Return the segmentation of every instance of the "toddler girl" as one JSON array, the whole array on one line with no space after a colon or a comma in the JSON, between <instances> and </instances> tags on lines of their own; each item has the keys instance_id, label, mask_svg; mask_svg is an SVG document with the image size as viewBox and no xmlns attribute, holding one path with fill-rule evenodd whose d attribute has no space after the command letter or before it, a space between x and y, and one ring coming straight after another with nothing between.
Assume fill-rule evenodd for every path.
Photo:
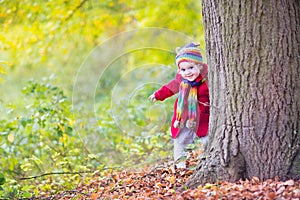
<instances>
[{"instance_id":1,"label":"toddler girl","mask_svg":"<svg viewBox=\"0 0 300 200\"><path fill-rule=\"evenodd\" d=\"M179 93L174 105L174 111L171 128L171 134L174 141L174 160L177 168L185 168L185 162L181 162L177 163L180 158L186 155L184 148L189 144L193 143L196 137L200 137L202 143L206 143L207 137L209 118L209 93L206 80L208 69L207 65L203 62L203 58L200 49L198 48L199 44L194 43L190 43L179 50L175 58L178 71L175 78L155 92L148 98L150 101L154 102L158 100L162 101L171 96L177 93Z\"/></svg>"}]
</instances>

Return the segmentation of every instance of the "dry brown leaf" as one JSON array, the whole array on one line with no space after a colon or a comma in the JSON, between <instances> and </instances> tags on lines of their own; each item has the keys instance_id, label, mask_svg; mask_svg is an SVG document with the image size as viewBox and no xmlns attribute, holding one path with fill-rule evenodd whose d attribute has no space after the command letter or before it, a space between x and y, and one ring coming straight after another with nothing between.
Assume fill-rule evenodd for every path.
<instances>
[{"instance_id":1,"label":"dry brown leaf","mask_svg":"<svg viewBox=\"0 0 300 200\"><path fill-rule=\"evenodd\" d=\"M252 179L251 179L253 183L258 184L260 181L258 177L252 177Z\"/></svg>"},{"instance_id":2,"label":"dry brown leaf","mask_svg":"<svg viewBox=\"0 0 300 200\"><path fill-rule=\"evenodd\" d=\"M294 180L289 180L284 182L283 181L283 185L288 186L294 186L295 183Z\"/></svg>"},{"instance_id":3,"label":"dry brown leaf","mask_svg":"<svg viewBox=\"0 0 300 200\"><path fill-rule=\"evenodd\" d=\"M91 200L97 200L99 196L100 195L96 193L92 193L90 197Z\"/></svg>"},{"instance_id":4,"label":"dry brown leaf","mask_svg":"<svg viewBox=\"0 0 300 200\"><path fill-rule=\"evenodd\" d=\"M294 197L296 198L300 198L300 189L297 189L293 191Z\"/></svg>"},{"instance_id":5,"label":"dry brown leaf","mask_svg":"<svg viewBox=\"0 0 300 200\"><path fill-rule=\"evenodd\" d=\"M276 194L273 192L269 192L271 193L267 193L267 195L268 199L272 200L275 199Z\"/></svg>"},{"instance_id":6,"label":"dry brown leaf","mask_svg":"<svg viewBox=\"0 0 300 200\"><path fill-rule=\"evenodd\" d=\"M276 192L277 195L281 194L281 192L282 194L285 189L284 185L283 187L282 185Z\"/></svg>"}]
</instances>

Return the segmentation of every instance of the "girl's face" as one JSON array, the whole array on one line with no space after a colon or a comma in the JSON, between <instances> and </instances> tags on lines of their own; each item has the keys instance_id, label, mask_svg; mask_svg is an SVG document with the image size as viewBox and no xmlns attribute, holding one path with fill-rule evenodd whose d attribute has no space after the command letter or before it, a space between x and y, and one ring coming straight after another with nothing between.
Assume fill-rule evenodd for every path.
<instances>
[{"instance_id":1,"label":"girl's face","mask_svg":"<svg viewBox=\"0 0 300 200\"><path fill-rule=\"evenodd\" d=\"M191 62L181 62L179 65L179 72L183 78L188 80L189 81L194 81L200 74L200 70L201 72L202 67L201 65Z\"/></svg>"}]
</instances>

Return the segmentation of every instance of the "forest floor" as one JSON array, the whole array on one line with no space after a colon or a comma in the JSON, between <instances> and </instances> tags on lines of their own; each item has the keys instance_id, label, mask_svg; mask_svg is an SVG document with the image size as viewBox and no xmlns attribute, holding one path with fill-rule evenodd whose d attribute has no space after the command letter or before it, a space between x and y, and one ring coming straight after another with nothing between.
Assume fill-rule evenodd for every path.
<instances>
[{"instance_id":1,"label":"forest floor","mask_svg":"<svg viewBox=\"0 0 300 200\"><path fill-rule=\"evenodd\" d=\"M54 195L46 194L32 199L54 200L61 199L99 200L122 199L174 199L178 200L183 199L236 199L262 199L266 200L279 199L285 199L300 200L300 181L289 180L285 181L279 181L277 177L273 180L260 181L258 178L254 177L250 180L241 180L235 183L225 182L219 182L212 184L208 183L200 186L194 189L187 189L184 185L189 177L193 174L193 170L183 169L175 169L169 161L168 163L161 163L151 167L147 167L137 170L131 170L113 171L107 172L104 176L96 173L88 184L80 184L72 190L62 191ZM186 162L189 167L195 167L197 164L197 153L192 152L189 159Z\"/></svg>"}]
</instances>

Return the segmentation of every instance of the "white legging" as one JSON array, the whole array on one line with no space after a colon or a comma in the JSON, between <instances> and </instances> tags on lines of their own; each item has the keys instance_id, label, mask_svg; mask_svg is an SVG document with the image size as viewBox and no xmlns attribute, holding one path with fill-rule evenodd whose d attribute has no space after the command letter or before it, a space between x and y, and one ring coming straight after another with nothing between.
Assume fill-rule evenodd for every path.
<instances>
[{"instance_id":1,"label":"white legging","mask_svg":"<svg viewBox=\"0 0 300 200\"><path fill-rule=\"evenodd\" d=\"M179 162L177 161L182 157L187 155L187 152L185 151L185 147L190 144L192 144L197 136L194 131L191 130L185 127L181 129L179 135L174 140L174 162L176 163L176 167L179 168L186 168L185 161ZM201 141L203 145L207 142L207 138L209 137L205 136L207 137L201 137Z\"/></svg>"}]
</instances>

